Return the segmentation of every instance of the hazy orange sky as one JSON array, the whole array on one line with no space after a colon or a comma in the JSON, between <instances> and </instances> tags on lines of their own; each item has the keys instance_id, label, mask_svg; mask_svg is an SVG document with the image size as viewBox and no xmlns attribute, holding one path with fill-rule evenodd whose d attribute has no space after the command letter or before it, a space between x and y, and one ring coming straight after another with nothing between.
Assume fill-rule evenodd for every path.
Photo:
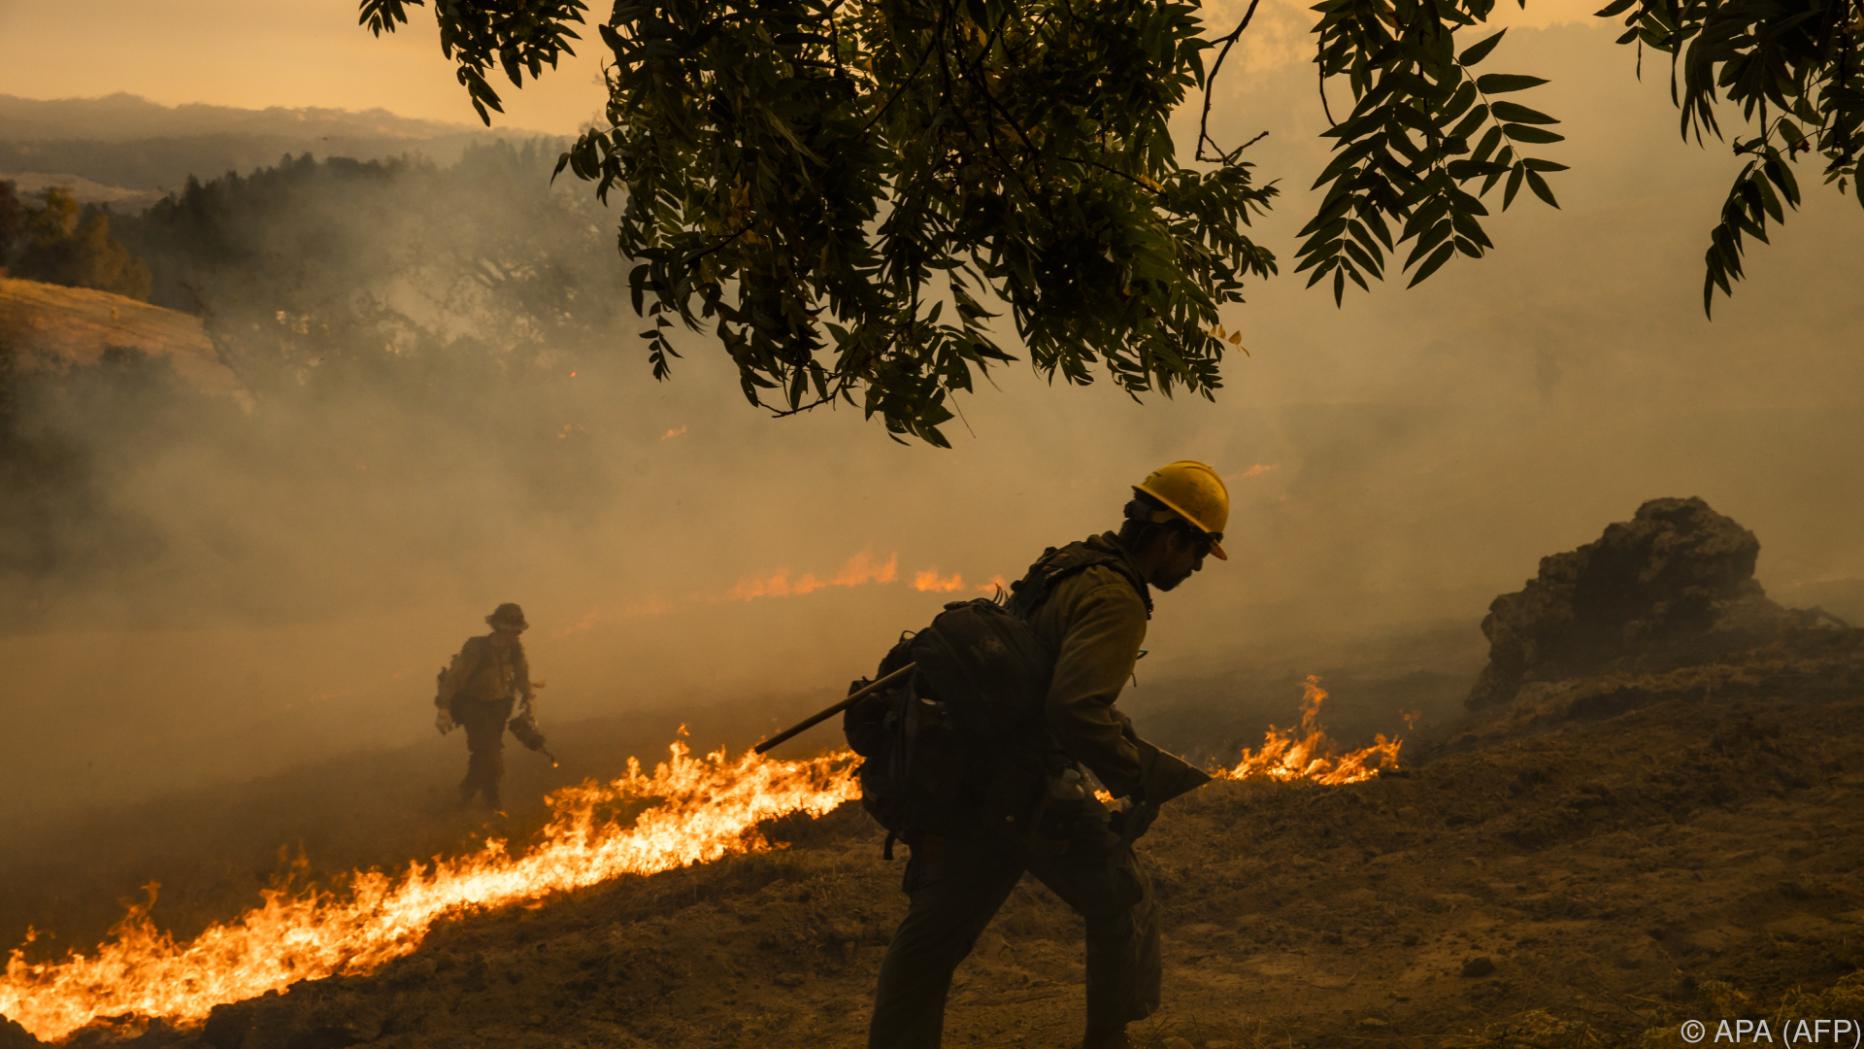
<instances>
[{"instance_id":1,"label":"hazy orange sky","mask_svg":"<svg viewBox=\"0 0 1864 1049\"><path fill-rule=\"evenodd\" d=\"M458 122L477 120L440 49L431 9L411 8L411 24L391 39L376 40L359 26L354 0L105 0L71 5L37 0L0 0L0 93L32 98L94 97L123 91L169 105L197 102L253 108L315 106L357 109L380 107L407 116ZM588 33L590 45L540 82L504 94L506 116L497 119L502 127L571 133L600 109L598 42ZM1308 15L1301 0L1267 0L1257 13L1243 57L1255 64L1306 59ZM1498 10L1498 24L1547 24L1585 18L1595 3L1553 0L1524 13L1505 3ZM1211 25L1227 24L1242 3L1218 0L1205 6Z\"/></svg>"},{"instance_id":2,"label":"hazy orange sky","mask_svg":"<svg viewBox=\"0 0 1864 1049\"><path fill-rule=\"evenodd\" d=\"M431 8L411 8L411 22L392 38L376 39L358 24L357 5L351 0L107 0L75 5L41 0L0 0L0 93L33 98L91 97L126 91L168 105L198 102L253 108L315 106L355 109L382 108L407 116L466 123L478 121L440 48ZM589 46L539 83L505 94L504 127L571 133L600 107L598 48Z\"/></svg>"}]
</instances>

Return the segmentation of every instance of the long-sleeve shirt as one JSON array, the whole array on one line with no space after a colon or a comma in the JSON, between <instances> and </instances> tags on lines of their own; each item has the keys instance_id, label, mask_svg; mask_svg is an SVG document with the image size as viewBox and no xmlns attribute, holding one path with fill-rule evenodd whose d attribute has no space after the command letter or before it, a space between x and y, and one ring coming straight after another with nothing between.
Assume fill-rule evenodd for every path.
<instances>
[{"instance_id":1,"label":"long-sleeve shirt","mask_svg":"<svg viewBox=\"0 0 1864 1049\"><path fill-rule=\"evenodd\" d=\"M504 646L494 644L489 634L469 638L449 668L440 693L449 703L454 698L488 702L518 699L529 708L534 707L534 691L530 681L528 662L521 644L515 640Z\"/></svg>"},{"instance_id":2,"label":"long-sleeve shirt","mask_svg":"<svg viewBox=\"0 0 1864 1049\"><path fill-rule=\"evenodd\" d=\"M1046 702L1047 723L1057 743L1072 758L1087 767L1114 795L1128 795L1139 789L1142 776L1142 756L1126 720L1114 703L1132 674L1146 634L1148 611L1146 599L1125 575L1108 565L1094 565L1061 579L1030 619L1038 638L1056 657ZM1085 540L1090 545L1115 553L1130 566L1130 557L1111 532ZM1136 567L1130 568L1134 578L1141 578Z\"/></svg>"}]
</instances>

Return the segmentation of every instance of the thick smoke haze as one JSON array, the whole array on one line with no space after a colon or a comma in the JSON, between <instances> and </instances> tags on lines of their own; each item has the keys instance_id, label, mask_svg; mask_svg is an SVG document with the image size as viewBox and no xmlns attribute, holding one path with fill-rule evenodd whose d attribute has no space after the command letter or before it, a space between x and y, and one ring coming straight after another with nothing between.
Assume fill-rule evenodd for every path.
<instances>
[{"instance_id":1,"label":"thick smoke haze","mask_svg":"<svg viewBox=\"0 0 1864 1049\"><path fill-rule=\"evenodd\" d=\"M604 337L552 337L525 370L430 368L419 385L374 386L365 373L309 402L214 411L130 448L107 416L53 420L116 467L97 497L112 517L144 521L160 541L108 572L22 588L35 618L1 640L9 731L0 746L0 834L19 832L64 812L234 781L359 748L442 747L428 723L433 672L500 600L522 602L546 728L627 711L667 711L724 704L741 713L721 741L739 747L824 703L948 597L913 589L918 572L962 576L966 597L994 576L1014 579L1043 547L1114 526L1128 486L1168 459L1204 458L1228 477L1234 502L1224 561L1159 600L1132 709L1141 718L1191 697L1290 715L1300 691L1225 695L1224 676L1243 666L1345 668L1402 657L1404 639L1448 625L1466 662L1437 671L1473 676L1487 600L1533 575L1540 556L1588 541L1649 497L1699 495L1761 536L1761 582L1787 602L1811 593L1842 613L1843 581L1864 579L1860 331L1864 331L1864 210L1802 173L1809 197L1708 322L1700 309L1702 249L1736 164L1723 147L1680 143L1658 66L1642 85L1604 27L1513 31L1494 62L1554 79L1532 102L1564 119L1559 212L1525 196L1489 227L1498 249L1481 262L1459 259L1419 289L1390 284L1336 306L1292 273L1260 286L1225 320L1249 349L1230 358L1217 398L1132 401L1104 382L1084 391L1049 387L1019 364L994 371L948 429L954 450L898 445L849 408L775 421L744 403L723 353L693 336L670 384L652 382L625 309ZM1324 155L1310 67L1233 71L1214 131L1221 142L1272 132L1251 154L1285 194L1258 231L1288 269ZM305 301L332 297L411 237L457 235L334 207L304 220L355 257L355 268L305 270ZM625 302L624 269L604 228L573 255L575 285ZM421 302L412 279L379 292L427 324L464 316L457 303ZM451 208L462 228L496 224L500 202L463 198Z\"/></svg>"}]
</instances>

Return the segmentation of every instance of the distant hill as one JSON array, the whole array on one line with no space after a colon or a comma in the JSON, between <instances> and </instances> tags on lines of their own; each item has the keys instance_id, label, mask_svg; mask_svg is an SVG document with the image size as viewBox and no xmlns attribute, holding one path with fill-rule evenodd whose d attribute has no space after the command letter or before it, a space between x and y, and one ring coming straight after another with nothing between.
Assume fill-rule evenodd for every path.
<instances>
[{"instance_id":1,"label":"distant hill","mask_svg":"<svg viewBox=\"0 0 1864 1049\"><path fill-rule=\"evenodd\" d=\"M523 140L549 136L527 130L495 129L402 117L381 109L358 112L337 109L272 107L260 110L198 104L166 106L121 93L100 98L40 100L0 95L0 178L42 186L64 184L81 190L80 199L136 208L148 204L150 194L180 189L190 174L205 179L273 164L286 155L346 156L365 160L413 153L448 164L469 145L496 139Z\"/></svg>"},{"instance_id":2,"label":"distant hill","mask_svg":"<svg viewBox=\"0 0 1864 1049\"><path fill-rule=\"evenodd\" d=\"M161 105L131 94L119 93L99 98L40 100L0 94L0 138L12 141L31 140L54 141L76 140L121 141L155 138L234 134L292 137L313 140L323 136L428 139L464 134L484 136L502 134L528 138L542 133L522 130L499 132L467 124L403 117L379 108L359 112L324 107L248 109L207 104Z\"/></svg>"}]
</instances>

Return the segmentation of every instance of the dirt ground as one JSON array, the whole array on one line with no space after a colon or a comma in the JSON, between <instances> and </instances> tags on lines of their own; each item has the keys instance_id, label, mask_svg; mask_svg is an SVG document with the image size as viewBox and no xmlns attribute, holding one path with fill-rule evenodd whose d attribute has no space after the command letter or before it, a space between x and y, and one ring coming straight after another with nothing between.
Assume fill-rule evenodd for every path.
<instances>
[{"instance_id":1,"label":"dirt ground","mask_svg":"<svg viewBox=\"0 0 1864 1049\"><path fill-rule=\"evenodd\" d=\"M1403 774L1347 788L1220 782L1174 805L1143 842L1166 919L1166 1005L1133 1033L1149 1049L1381 1045L1526 1049L1604 1045L1679 1045L1678 1024L1687 1019L1864 1017L1864 691L1849 673L1793 674L1743 671L1743 688L1697 689L1703 674L1607 685L1614 703L1576 702L1502 734L1453 734ZM441 927L418 953L367 976L330 979L221 1009L198 1031L91 1029L72 1043L220 1049L457 1046L859 1046L883 946L903 909L898 864L881 860L878 833L857 808L818 821L790 820L774 829L787 849L648 878L628 879L539 905ZM948 1016L946 1045L1064 1047L1078 1039L1082 1003L1080 922L1038 886L1020 886L959 974Z\"/></svg>"}]
</instances>

